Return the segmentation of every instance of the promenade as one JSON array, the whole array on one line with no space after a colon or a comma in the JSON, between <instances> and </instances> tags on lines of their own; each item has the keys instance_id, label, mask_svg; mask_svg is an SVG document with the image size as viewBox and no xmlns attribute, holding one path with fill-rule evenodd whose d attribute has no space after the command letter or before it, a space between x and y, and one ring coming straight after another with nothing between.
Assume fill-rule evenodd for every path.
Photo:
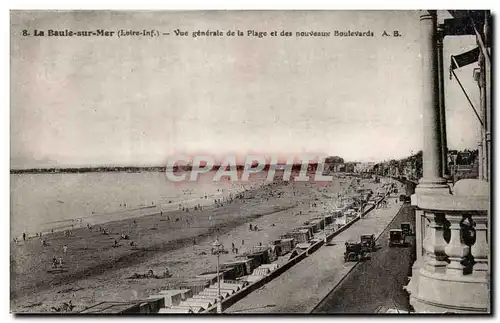
<instances>
[{"instance_id":1,"label":"promenade","mask_svg":"<svg viewBox=\"0 0 500 323\"><path fill-rule=\"evenodd\" d=\"M331 292L334 287L352 270L356 263L352 262L345 263L343 257L346 241L358 241L361 234L374 234L377 238L392 221L403 204L396 203L396 196L394 195L388 198L388 207L384 209L376 209L372 211L364 218L354 223L351 227L334 238L328 245L321 248L278 277L268 283L261 288L253 292L224 311L226 313L310 313L318 303Z\"/></svg>"},{"instance_id":2,"label":"promenade","mask_svg":"<svg viewBox=\"0 0 500 323\"><path fill-rule=\"evenodd\" d=\"M408 294L402 287L408 284L408 278L411 274L411 266L414 260L413 256L415 237L411 235L405 239L411 245L407 247L395 247L389 248L387 244L390 229L399 229L402 222L410 222L415 229L415 211L409 204L405 204L396 217L380 237L378 242L383 248L374 253L369 261L358 264L332 292L314 309L312 313L372 313L383 312L388 309L393 309L397 311L409 311L410 307Z\"/></svg>"}]
</instances>

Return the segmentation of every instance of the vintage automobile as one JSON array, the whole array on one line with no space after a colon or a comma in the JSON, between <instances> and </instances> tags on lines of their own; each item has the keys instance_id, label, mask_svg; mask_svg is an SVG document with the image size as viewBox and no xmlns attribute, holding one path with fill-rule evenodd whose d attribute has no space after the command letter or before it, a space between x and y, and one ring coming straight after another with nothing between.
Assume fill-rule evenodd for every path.
<instances>
[{"instance_id":1,"label":"vintage automobile","mask_svg":"<svg viewBox=\"0 0 500 323\"><path fill-rule=\"evenodd\" d=\"M376 246L375 242L375 238L374 234L363 234L365 235L361 235L360 239L363 251L366 252L370 252L375 251L375 246Z\"/></svg>"},{"instance_id":2,"label":"vintage automobile","mask_svg":"<svg viewBox=\"0 0 500 323\"><path fill-rule=\"evenodd\" d=\"M362 244L358 242L345 242L346 250L344 254L344 260L345 262L352 261L357 261L361 260L364 256L365 254L362 247Z\"/></svg>"},{"instance_id":3,"label":"vintage automobile","mask_svg":"<svg viewBox=\"0 0 500 323\"><path fill-rule=\"evenodd\" d=\"M402 224L401 222L401 227L400 227L402 231L405 236L409 236L413 235L411 228L411 224L408 222L403 222Z\"/></svg>"},{"instance_id":4,"label":"vintage automobile","mask_svg":"<svg viewBox=\"0 0 500 323\"><path fill-rule=\"evenodd\" d=\"M406 200L406 195L402 194L399 196L399 201L404 203Z\"/></svg>"},{"instance_id":5,"label":"vintage automobile","mask_svg":"<svg viewBox=\"0 0 500 323\"><path fill-rule=\"evenodd\" d=\"M404 246L405 244L405 236L402 230L400 229L391 229L390 232L389 243L389 247L396 246Z\"/></svg>"}]
</instances>

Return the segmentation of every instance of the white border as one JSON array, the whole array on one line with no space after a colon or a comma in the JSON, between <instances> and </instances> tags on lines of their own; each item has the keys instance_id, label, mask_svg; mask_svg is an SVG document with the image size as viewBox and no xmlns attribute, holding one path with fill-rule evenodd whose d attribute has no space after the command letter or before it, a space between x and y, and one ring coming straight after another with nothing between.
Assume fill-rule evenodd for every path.
<instances>
[{"instance_id":1,"label":"white border","mask_svg":"<svg viewBox=\"0 0 500 323\"><path fill-rule=\"evenodd\" d=\"M187 0L183 1L153 1L149 0L133 1L85 1L71 2L59 0L39 2L33 1L2 1L2 10L2 24L3 30L1 34L3 49L1 53L3 60L1 65L2 87L4 102L1 120L1 141L4 154L1 159L2 167L1 177L2 189L2 228L5 247L1 249L1 258L4 264L1 268L3 273L1 307L2 317L8 321L15 320L14 316L9 314L10 308L10 255L8 246L10 246L9 221L9 207L10 193L8 168L10 170L9 121L9 83L9 64L10 54L9 43L10 27L9 23L10 15L8 9L143 9L172 9L176 10L183 9L195 10L208 9L261 9L265 10L288 9L302 10L363 9L371 9L382 10L395 9L414 10L423 8L440 9L491 9L494 14L499 12L496 9L500 1L467 1L463 0L441 1L422 0L417 2L389 1L384 2L351 0L333 3L319 0L297 1L288 1L280 3L272 3L268 0L234 1L211 1L211 2ZM339 322L347 321L349 318L332 316L319 318ZM275 317L252 317L249 319L267 322ZM71 318L72 322L83 321L83 318L73 318L66 316L63 320ZM454 318L435 317L431 320L449 320ZM120 317L120 322L131 321L129 317ZM197 321L206 320L209 318L188 318ZM53 317L44 319L49 322L57 320ZM378 317L373 319L383 321L386 317ZM177 319L174 317L166 317L165 320ZM500 221L496 220L496 230L498 228ZM280 319L288 320L292 318L288 317ZM495 141L495 152L498 148ZM496 112L496 117L499 117L500 113ZM355 320L365 320L359 317ZM181 321L187 317L180 317ZM111 319L105 317L106 321ZM303 316L298 318L302 320ZM493 243L489 245L497 245Z\"/></svg>"}]
</instances>

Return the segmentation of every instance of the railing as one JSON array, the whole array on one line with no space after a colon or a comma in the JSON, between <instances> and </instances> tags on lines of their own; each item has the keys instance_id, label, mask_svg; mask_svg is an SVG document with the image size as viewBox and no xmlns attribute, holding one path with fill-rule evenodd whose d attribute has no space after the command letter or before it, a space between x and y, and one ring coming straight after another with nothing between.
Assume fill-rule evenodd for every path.
<instances>
[{"instance_id":1,"label":"railing","mask_svg":"<svg viewBox=\"0 0 500 323\"><path fill-rule=\"evenodd\" d=\"M489 273L488 218L489 198L474 196L438 195L414 195L413 205L417 206L416 213L416 232L417 260L413 267L413 274L409 284L406 289L410 294L410 302L416 312L455 312L476 313L487 312L489 307Z\"/></svg>"}]
</instances>

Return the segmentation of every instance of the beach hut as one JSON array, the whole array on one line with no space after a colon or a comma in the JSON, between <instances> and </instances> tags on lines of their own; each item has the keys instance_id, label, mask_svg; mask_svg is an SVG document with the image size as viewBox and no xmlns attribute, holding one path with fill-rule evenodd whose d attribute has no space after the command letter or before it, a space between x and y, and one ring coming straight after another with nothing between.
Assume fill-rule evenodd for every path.
<instances>
[{"instance_id":1,"label":"beach hut","mask_svg":"<svg viewBox=\"0 0 500 323\"><path fill-rule=\"evenodd\" d=\"M319 232L319 231L324 229L324 224L322 219L315 219L311 220L311 225L314 225L314 232Z\"/></svg>"},{"instance_id":2,"label":"beach hut","mask_svg":"<svg viewBox=\"0 0 500 323\"><path fill-rule=\"evenodd\" d=\"M307 225L305 225L298 228L300 230L307 230L308 232L308 239L311 239L313 236L315 231L314 230L315 225L311 224Z\"/></svg>"},{"instance_id":3,"label":"beach hut","mask_svg":"<svg viewBox=\"0 0 500 323\"><path fill-rule=\"evenodd\" d=\"M252 264L252 259L246 259L246 255L245 258L223 263L221 267L223 271L224 270L228 270L232 268L233 272L224 275L224 279L227 280L235 280L235 279L243 276L248 275L252 272L253 269ZM231 279L230 276L234 276Z\"/></svg>"},{"instance_id":4,"label":"beach hut","mask_svg":"<svg viewBox=\"0 0 500 323\"><path fill-rule=\"evenodd\" d=\"M164 294L179 293L181 296L181 300L183 301L193 296L192 291L189 289L180 289L170 290L166 289L168 290L162 290L157 294Z\"/></svg>"},{"instance_id":5,"label":"beach hut","mask_svg":"<svg viewBox=\"0 0 500 323\"><path fill-rule=\"evenodd\" d=\"M179 286L180 289L189 289L193 292L192 293L193 296L197 294L210 285L210 281L205 279L190 279L188 280L180 283Z\"/></svg>"},{"instance_id":6,"label":"beach hut","mask_svg":"<svg viewBox=\"0 0 500 323\"><path fill-rule=\"evenodd\" d=\"M270 273L270 269L268 268L259 267L253 270L255 271L252 274L252 276L266 276Z\"/></svg>"},{"instance_id":7,"label":"beach hut","mask_svg":"<svg viewBox=\"0 0 500 323\"><path fill-rule=\"evenodd\" d=\"M300 228L304 228L309 229L314 233L320 230L318 229L320 228L316 228L316 225L311 222L313 221L309 222L309 224L305 225L304 225Z\"/></svg>"},{"instance_id":8,"label":"beach hut","mask_svg":"<svg viewBox=\"0 0 500 323\"><path fill-rule=\"evenodd\" d=\"M263 250L265 251L262 251L250 253L246 255L249 259L253 259L254 261L254 268L259 266L263 264L267 264L270 263L269 259L269 255L267 250Z\"/></svg>"},{"instance_id":9,"label":"beach hut","mask_svg":"<svg viewBox=\"0 0 500 323\"><path fill-rule=\"evenodd\" d=\"M196 295L191 299L196 300L205 300L211 302L213 304L215 304L217 301L217 295L203 295L197 294L199 295Z\"/></svg>"},{"instance_id":10,"label":"beach hut","mask_svg":"<svg viewBox=\"0 0 500 323\"><path fill-rule=\"evenodd\" d=\"M263 268L269 268L269 269L271 272L279 268L279 265L277 264L267 264L260 266Z\"/></svg>"},{"instance_id":11,"label":"beach hut","mask_svg":"<svg viewBox=\"0 0 500 323\"><path fill-rule=\"evenodd\" d=\"M213 297L217 298L218 294L218 287L214 288L211 287L204 290L204 291L199 293L198 295L204 296ZM225 290L221 288L221 297L224 298L225 298L231 295L232 293L232 292Z\"/></svg>"},{"instance_id":12,"label":"beach hut","mask_svg":"<svg viewBox=\"0 0 500 323\"><path fill-rule=\"evenodd\" d=\"M293 230L295 231L291 231L286 234L287 238L291 238L297 243L307 242L309 239L309 230L303 229L305 230L298 229Z\"/></svg>"},{"instance_id":13,"label":"beach hut","mask_svg":"<svg viewBox=\"0 0 500 323\"><path fill-rule=\"evenodd\" d=\"M197 306L201 307L205 310L214 305L214 303L208 300L196 299L191 298L181 303L179 306L185 307L186 306L192 307Z\"/></svg>"},{"instance_id":14,"label":"beach hut","mask_svg":"<svg viewBox=\"0 0 500 323\"><path fill-rule=\"evenodd\" d=\"M270 246L268 250L269 261L272 262L276 261L278 258L278 250L279 246L273 246L275 245L271 246Z\"/></svg>"},{"instance_id":15,"label":"beach hut","mask_svg":"<svg viewBox=\"0 0 500 323\"><path fill-rule=\"evenodd\" d=\"M182 295L180 291L171 291L171 293L164 293L160 294L160 293L154 295L150 295L148 299L164 298L164 304L166 307L170 307L175 305L179 305L182 300Z\"/></svg>"},{"instance_id":16,"label":"beach hut","mask_svg":"<svg viewBox=\"0 0 500 323\"><path fill-rule=\"evenodd\" d=\"M223 282L220 287L232 289L236 292L242 289L243 289L246 284L244 283L231 283Z\"/></svg>"},{"instance_id":17,"label":"beach hut","mask_svg":"<svg viewBox=\"0 0 500 323\"><path fill-rule=\"evenodd\" d=\"M207 280L212 284L216 282L217 282L217 272L206 272L196 276L195 278L205 279ZM219 277L221 281L223 280L224 276L224 272L219 272Z\"/></svg>"},{"instance_id":18,"label":"beach hut","mask_svg":"<svg viewBox=\"0 0 500 323\"><path fill-rule=\"evenodd\" d=\"M283 255L287 254L287 253L292 251L294 247L294 243L295 239L293 237L291 238L285 238L280 240L280 256Z\"/></svg>"},{"instance_id":19,"label":"beach hut","mask_svg":"<svg viewBox=\"0 0 500 323\"><path fill-rule=\"evenodd\" d=\"M222 285L220 289L221 293L221 295L224 299L225 298L235 293L235 292L233 289L229 288L223 288ZM209 288L205 289L205 291L210 292L218 292L219 289L217 284L213 285L212 284Z\"/></svg>"}]
</instances>

